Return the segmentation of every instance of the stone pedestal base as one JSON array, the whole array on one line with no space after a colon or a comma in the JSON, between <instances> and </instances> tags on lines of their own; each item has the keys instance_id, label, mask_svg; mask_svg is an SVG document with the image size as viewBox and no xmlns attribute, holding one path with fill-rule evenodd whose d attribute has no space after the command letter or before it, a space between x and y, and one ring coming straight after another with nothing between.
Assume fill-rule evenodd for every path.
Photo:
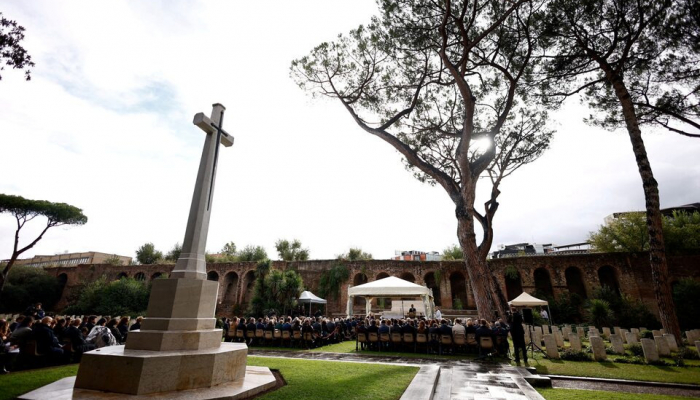
<instances>
[{"instance_id":1,"label":"stone pedestal base","mask_svg":"<svg viewBox=\"0 0 700 400\"><path fill-rule=\"evenodd\" d=\"M75 377L68 377L23 395L18 399L33 400L93 400L112 399L147 400L165 399L180 400L237 400L249 398L276 386L276 379L269 369L264 367L247 367L244 378L209 388L186 390L162 393L155 393L147 395L129 395L74 388Z\"/></svg>"},{"instance_id":2,"label":"stone pedestal base","mask_svg":"<svg viewBox=\"0 0 700 400\"><path fill-rule=\"evenodd\" d=\"M86 389L136 395L211 387L243 378L246 370L247 345L238 343L221 343L220 348L201 350L159 351L125 350L124 346L110 346L88 352L83 354L75 385L75 389Z\"/></svg>"}]
</instances>

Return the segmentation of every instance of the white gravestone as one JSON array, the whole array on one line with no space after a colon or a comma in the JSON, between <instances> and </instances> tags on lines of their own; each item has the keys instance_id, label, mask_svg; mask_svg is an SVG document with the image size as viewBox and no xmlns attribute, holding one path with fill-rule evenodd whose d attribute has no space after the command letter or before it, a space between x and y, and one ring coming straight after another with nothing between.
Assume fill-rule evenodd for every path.
<instances>
[{"instance_id":1,"label":"white gravestone","mask_svg":"<svg viewBox=\"0 0 700 400\"><path fill-rule=\"evenodd\" d=\"M626 332L625 334L627 341L628 344L631 345L639 344L637 337L634 332Z\"/></svg>"},{"instance_id":2,"label":"white gravestone","mask_svg":"<svg viewBox=\"0 0 700 400\"><path fill-rule=\"evenodd\" d=\"M617 354L625 354L625 351L623 343L620 335L618 334L611 334L610 339L612 345L613 351Z\"/></svg>"},{"instance_id":3,"label":"white gravestone","mask_svg":"<svg viewBox=\"0 0 700 400\"><path fill-rule=\"evenodd\" d=\"M658 330L652 330L652 334L654 337L657 336L662 336L662 333Z\"/></svg>"},{"instance_id":4,"label":"white gravestone","mask_svg":"<svg viewBox=\"0 0 700 400\"><path fill-rule=\"evenodd\" d=\"M614 327L614 333L621 335L622 335L621 328L619 327Z\"/></svg>"},{"instance_id":5,"label":"white gravestone","mask_svg":"<svg viewBox=\"0 0 700 400\"><path fill-rule=\"evenodd\" d=\"M602 335L605 339L609 339L610 335L611 335L611 331L609 327L603 327L602 330Z\"/></svg>"},{"instance_id":6,"label":"white gravestone","mask_svg":"<svg viewBox=\"0 0 700 400\"><path fill-rule=\"evenodd\" d=\"M569 326L565 326L562 330L562 334L564 338L564 340L568 341L569 339L569 334L571 333L571 329Z\"/></svg>"},{"instance_id":7,"label":"white gravestone","mask_svg":"<svg viewBox=\"0 0 700 400\"><path fill-rule=\"evenodd\" d=\"M640 337L639 334L640 332L638 328L631 328L631 331L635 336L638 341Z\"/></svg>"},{"instance_id":8,"label":"white gravestone","mask_svg":"<svg viewBox=\"0 0 700 400\"><path fill-rule=\"evenodd\" d=\"M665 328L664 330L663 328L659 330L662 335L663 335L667 333L665 330Z\"/></svg>"},{"instance_id":9,"label":"white gravestone","mask_svg":"<svg viewBox=\"0 0 700 400\"><path fill-rule=\"evenodd\" d=\"M676 340L674 335L672 334L663 334L663 337L667 340L668 344L669 347L672 352L678 352L679 348Z\"/></svg>"},{"instance_id":10,"label":"white gravestone","mask_svg":"<svg viewBox=\"0 0 700 400\"><path fill-rule=\"evenodd\" d=\"M558 331L557 331L553 333L557 346L563 348L564 346L564 341L562 333Z\"/></svg>"},{"instance_id":11,"label":"white gravestone","mask_svg":"<svg viewBox=\"0 0 700 400\"><path fill-rule=\"evenodd\" d=\"M581 343L579 338L576 334L572 333L569 334L570 347L573 351L580 352L581 350Z\"/></svg>"},{"instance_id":12,"label":"white gravestone","mask_svg":"<svg viewBox=\"0 0 700 400\"><path fill-rule=\"evenodd\" d=\"M559 354L555 339L552 334L546 334L545 336L544 334L544 339L546 350L547 357L554 359L560 359Z\"/></svg>"},{"instance_id":13,"label":"white gravestone","mask_svg":"<svg viewBox=\"0 0 700 400\"><path fill-rule=\"evenodd\" d=\"M606 360L607 356L605 349L605 345L602 338L597 336L590 337L591 346L593 351L594 359L597 361L602 361Z\"/></svg>"},{"instance_id":14,"label":"white gravestone","mask_svg":"<svg viewBox=\"0 0 700 400\"><path fill-rule=\"evenodd\" d=\"M599 337L600 335L597 329L595 328L591 329L590 328L588 334L589 338L592 337Z\"/></svg>"},{"instance_id":15,"label":"white gravestone","mask_svg":"<svg viewBox=\"0 0 700 400\"><path fill-rule=\"evenodd\" d=\"M699 356L700 356L700 341L695 341L694 343Z\"/></svg>"},{"instance_id":16,"label":"white gravestone","mask_svg":"<svg viewBox=\"0 0 700 400\"><path fill-rule=\"evenodd\" d=\"M542 334L540 331L536 330L533 333L533 338L535 345L540 346L542 346Z\"/></svg>"},{"instance_id":17,"label":"white gravestone","mask_svg":"<svg viewBox=\"0 0 700 400\"><path fill-rule=\"evenodd\" d=\"M655 342L652 339L644 338L640 340L643 350L644 356L646 361L649 362L659 361L659 356Z\"/></svg>"},{"instance_id":18,"label":"white gravestone","mask_svg":"<svg viewBox=\"0 0 700 400\"><path fill-rule=\"evenodd\" d=\"M699 339L694 330L690 330L692 331L686 331L686 336L689 346L692 342L693 343Z\"/></svg>"},{"instance_id":19,"label":"white gravestone","mask_svg":"<svg viewBox=\"0 0 700 400\"><path fill-rule=\"evenodd\" d=\"M541 336L542 334L543 336L543 328L540 326L536 326L535 329L535 331L539 332Z\"/></svg>"},{"instance_id":20,"label":"white gravestone","mask_svg":"<svg viewBox=\"0 0 700 400\"><path fill-rule=\"evenodd\" d=\"M629 332L625 329L619 329L621 330L617 331L621 338L623 342L623 343L627 343L627 338L626 334Z\"/></svg>"},{"instance_id":21,"label":"white gravestone","mask_svg":"<svg viewBox=\"0 0 700 400\"><path fill-rule=\"evenodd\" d=\"M671 355L670 348L669 348L667 340L662 336L654 336L654 340L656 344L659 356L666 357L670 356Z\"/></svg>"},{"instance_id":22,"label":"white gravestone","mask_svg":"<svg viewBox=\"0 0 700 400\"><path fill-rule=\"evenodd\" d=\"M576 333L579 339L583 339L584 337L584 331L583 327L580 327L580 326L576 328Z\"/></svg>"}]
</instances>

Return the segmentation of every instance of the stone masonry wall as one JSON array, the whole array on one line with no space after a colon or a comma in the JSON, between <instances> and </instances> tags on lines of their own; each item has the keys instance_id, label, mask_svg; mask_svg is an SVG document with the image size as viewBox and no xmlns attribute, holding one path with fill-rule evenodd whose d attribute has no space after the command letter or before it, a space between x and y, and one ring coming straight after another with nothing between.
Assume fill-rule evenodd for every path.
<instances>
[{"instance_id":1,"label":"stone masonry wall","mask_svg":"<svg viewBox=\"0 0 700 400\"><path fill-rule=\"evenodd\" d=\"M567 269L578 269L586 294L591 295L595 289L601 286L600 275L601 269L611 270L621 292L644 301L654 313L658 312L653 290L647 253L592 253L573 255L518 257L490 260L490 265L505 295L506 291L506 271L512 267L518 271L523 291L531 293L535 291L536 283L535 275L549 275L553 294L557 296L568 291L571 283L567 281ZM339 299L328 299L328 311L332 314L342 314L345 310L348 287L390 276L395 276L432 288L438 305L447 311L454 308L454 300L459 298L464 309L474 309L475 305L464 263L460 261L416 261L373 260L365 261L342 262L350 271L350 280L341 287ZM219 281L219 302L216 313L224 316L242 312L250 299L256 263L251 262L207 264L207 271L210 279ZM57 305L59 309L67 306L67 297L73 289L82 283L97 279L104 275L111 280L124 276L140 278L149 281L162 274L169 274L174 264L121 266L95 264L64 267L47 268L47 272L65 282L62 298ZM272 268L281 269L293 268L301 274L305 287L317 294L321 274L333 266L338 260L315 260L302 262L273 261ZM672 284L685 276L700 280L700 254L668 257ZM364 309L364 304L356 303L354 309L359 312Z\"/></svg>"}]
</instances>

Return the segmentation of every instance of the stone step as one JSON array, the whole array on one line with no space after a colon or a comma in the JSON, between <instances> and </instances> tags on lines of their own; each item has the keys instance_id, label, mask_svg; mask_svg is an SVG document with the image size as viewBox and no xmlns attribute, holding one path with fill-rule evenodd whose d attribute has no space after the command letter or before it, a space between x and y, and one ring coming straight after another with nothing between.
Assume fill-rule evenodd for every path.
<instances>
[{"instance_id":1,"label":"stone step","mask_svg":"<svg viewBox=\"0 0 700 400\"><path fill-rule=\"evenodd\" d=\"M400 399L403 400L433 400L436 387L440 373L441 367L432 365L430 366L422 366Z\"/></svg>"}]
</instances>

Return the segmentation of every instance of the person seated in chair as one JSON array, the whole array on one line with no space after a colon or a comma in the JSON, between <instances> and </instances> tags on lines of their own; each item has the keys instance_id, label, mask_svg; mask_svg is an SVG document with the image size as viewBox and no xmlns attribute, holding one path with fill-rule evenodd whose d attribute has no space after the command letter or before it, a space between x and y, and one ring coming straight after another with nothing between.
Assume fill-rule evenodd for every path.
<instances>
[{"instance_id":1,"label":"person seated in chair","mask_svg":"<svg viewBox=\"0 0 700 400\"><path fill-rule=\"evenodd\" d=\"M72 350L76 353L75 361L79 361L83 353L95 349L95 344L87 343L83 334L79 327L81 324L81 320L77 318L72 321L70 326L65 330L64 339L70 341Z\"/></svg>"},{"instance_id":2,"label":"person seated in chair","mask_svg":"<svg viewBox=\"0 0 700 400\"><path fill-rule=\"evenodd\" d=\"M493 337L493 332L489 326L488 327L488 323L485 319L481 319L480 322L480 326L475 330L477 342L482 336L489 337Z\"/></svg>"},{"instance_id":3,"label":"person seated in chair","mask_svg":"<svg viewBox=\"0 0 700 400\"><path fill-rule=\"evenodd\" d=\"M48 355L51 360L55 363L59 363L66 362L66 354L59 341L55 335L50 325L54 320L50 317L44 317L39 324L36 324L33 329L34 340L36 341L37 347L37 351L41 354Z\"/></svg>"}]
</instances>

